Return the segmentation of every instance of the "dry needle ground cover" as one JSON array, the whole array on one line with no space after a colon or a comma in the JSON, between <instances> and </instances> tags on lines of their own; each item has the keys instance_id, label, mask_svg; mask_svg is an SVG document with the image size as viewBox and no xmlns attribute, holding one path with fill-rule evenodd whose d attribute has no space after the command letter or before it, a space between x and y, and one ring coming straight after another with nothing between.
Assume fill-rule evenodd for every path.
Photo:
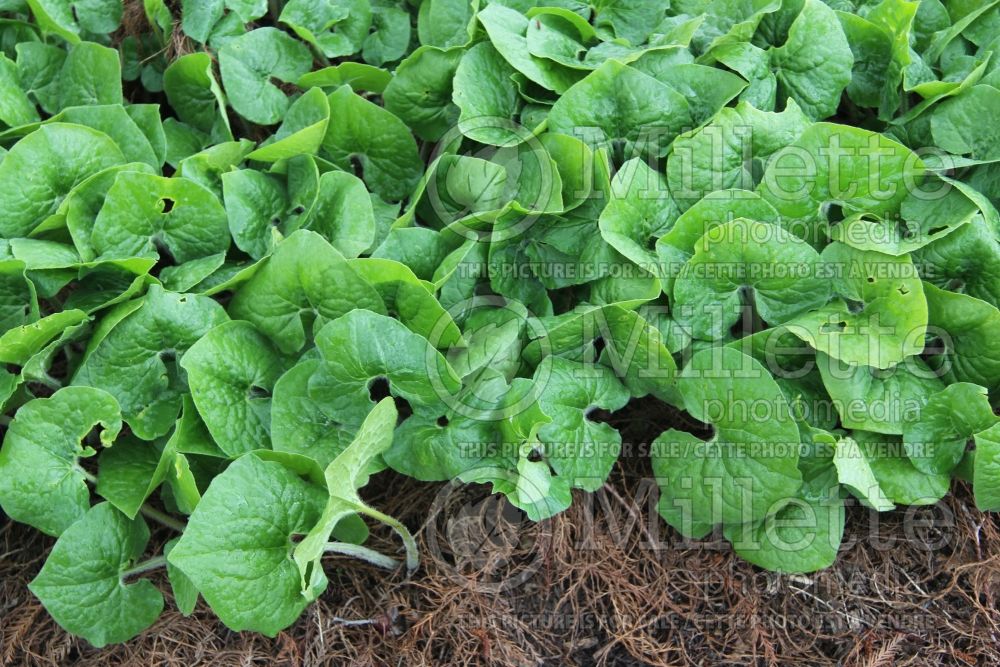
<instances>
[{"instance_id":1,"label":"dry needle ground cover","mask_svg":"<svg viewBox=\"0 0 1000 667\"><path fill-rule=\"evenodd\" d=\"M665 543L657 550L649 550L650 537L635 524L656 526L646 495L651 490L637 461L625 461L590 507L583 503L539 526L527 526L495 503L461 495L463 511L451 511L451 522L466 525L457 537L443 511L419 536L424 566L412 579L388 579L381 570L345 563L329 590L293 626L272 639L227 630L203 604L188 618L169 611L151 628L127 644L97 650L59 628L26 589L53 541L9 522L2 530L0 657L6 665L224 665L618 665L732 664L737 665L990 665L1000 659L1000 525L970 508L967 490L961 489L940 508L878 515L877 524L868 510L856 508L849 513L848 546L832 568L807 576L768 574L738 559L722 542L677 546L680 537L666 529L651 539ZM439 490L398 478L388 479L370 497L416 527L444 503ZM512 575L522 579L526 568L532 573L524 582L497 592L495 585ZM371 624L346 626L336 619L371 619ZM429 551L427 531L434 530L440 547ZM456 570L454 552L465 558L466 566Z\"/></svg>"},{"instance_id":2,"label":"dry needle ground cover","mask_svg":"<svg viewBox=\"0 0 1000 667\"><path fill-rule=\"evenodd\" d=\"M5 664L345 665L998 664L1000 432L1000 0L0 0L0 660Z\"/></svg>"}]
</instances>

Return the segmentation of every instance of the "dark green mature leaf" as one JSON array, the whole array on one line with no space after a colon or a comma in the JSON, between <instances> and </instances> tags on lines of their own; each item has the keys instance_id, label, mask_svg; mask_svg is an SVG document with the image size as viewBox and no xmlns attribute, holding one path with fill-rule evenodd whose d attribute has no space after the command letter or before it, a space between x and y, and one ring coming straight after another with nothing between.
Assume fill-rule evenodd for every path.
<instances>
[{"instance_id":1,"label":"dark green mature leaf","mask_svg":"<svg viewBox=\"0 0 1000 667\"><path fill-rule=\"evenodd\" d=\"M250 322L271 339L279 350L289 354L299 351L326 323L358 308L384 314L385 306L377 291L359 275L339 252L315 233L303 230L295 233L277 247L272 255L248 282L237 291L229 307L233 315Z\"/></svg>"},{"instance_id":2,"label":"dark green mature leaf","mask_svg":"<svg viewBox=\"0 0 1000 667\"><path fill-rule=\"evenodd\" d=\"M180 363L187 373L192 397L214 440L225 453L234 457L251 450L269 448L270 412L271 392L286 364L267 339L250 324L242 321L231 321L214 328L195 343L184 355Z\"/></svg>"},{"instance_id":3,"label":"dark green mature leaf","mask_svg":"<svg viewBox=\"0 0 1000 667\"><path fill-rule=\"evenodd\" d=\"M0 504L6 513L16 520L33 526L50 535L60 535L85 514L90 505L90 495L86 482L90 475L79 465L79 459L92 456L96 453L92 446L80 443L95 427L101 426L100 443L106 446L111 446L121 428L121 416L117 402L106 392L90 387L65 387L48 399L35 399L22 406L8 429L0 454Z\"/></svg>"},{"instance_id":4,"label":"dark green mature leaf","mask_svg":"<svg viewBox=\"0 0 1000 667\"><path fill-rule=\"evenodd\" d=\"M703 536L717 523L731 525L760 521L794 496L803 482L798 467L800 434L780 387L760 363L736 350L725 347L705 350L695 355L679 377L679 385L685 409L696 419L713 427L713 435L707 442L687 432L670 429L655 439L652 454L654 472L661 486L660 515L685 535ZM767 419L751 416L749 405L767 405L770 412Z\"/></svg>"},{"instance_id":5,"label":"dark green mature leaf","mask_svg":"<svg viewBox=\"0 0 1000 667\"><path fill-rule=\"evenodd\" d=\"M142 299L122 304L105 316L98 325L82 363L73 378L73 383L104 389L118 400L124 418L137 436L145 440L151 440L165 434L173 424L181 407L181 398L186 389L186 382L177 362L184 353L212 328L228 319L226 313L217 302L203 296L169 293L154 284Z\"/></svg>"},{"instance_id":6,"label":"dark green mature leaf","mask_svg":"<svg viewBox=\"0 0 1000 667\"><path fill-rule=\"evenodd\" d=\"M422 166L414 139L405 125L393 114L355 94L349 86L343 86L329 96L331 117L338 120L330 124L321 146L332 161L344 170L353 171L362 178L371 190L388 200L397 201L404 198L419 180Z\"/></svg>"},{"instance_id":7,"label":"dark green mature leaf","mask_svg":"<svg viewBox=\"0 0 1000 667\"><path fill-rule=\"evenodd\" d=\"M271 27L264 27L252 31L227 42L219 51L219 64L222 80L233 109L242 116L253 122L263 124L275 124L282 119L289 105L289 101L285 93L272 82L272 78L289 83L294 83L309 70L312 60L307 47L282 31Z\"/></svg>"},{"instance_id":8,"label":"dark green mature leaf","mask_svg":"<svg viewBox=\"0 0 1000 667\"><path fill-rule=\"evenodd\" d=\"M168 556L169 561L191 580L220 619L233 630L251 630L273 636L294 622L310 600L301 594L300 574L291 556L295 547L292 537L308 533L321 516L325 494L321 488L305 480L279 462L263 460L251 452L241 457L215 478L192 515L183 536Z\"/></svg>"},{"instance_id":9,"label":"dark green mature leaf","mask_svg":"<svg viewBox=\"0 0 1000 667\"><path fill-rule=\"evenodd\" d=\"M0 207L6 212L0 224L0 233L9 238L27 235L56 211L63 199L74 187L101 170L127 162L122 153L107 135L83 126L59 123L43 125L16 144L0 163Z\"/></svg>"},{"instance_id":10,"label":"dark green mature leaf","mask_svg":"<svg viewBox=\"0 0 1000 667\"><path fill-rule=\"evenodd\" d=\"M130 575L129 567L142 555L149 539L149 531L141 517L130 520L107 503L102 503L90 509L81 520L70 527L60 536L39 573L28 586L63 628L84 638L96 647L128 640L149 627L159 616L163 608L163 596L147 578L125 584L125 578Z\"/></svg>"}]
</instances>

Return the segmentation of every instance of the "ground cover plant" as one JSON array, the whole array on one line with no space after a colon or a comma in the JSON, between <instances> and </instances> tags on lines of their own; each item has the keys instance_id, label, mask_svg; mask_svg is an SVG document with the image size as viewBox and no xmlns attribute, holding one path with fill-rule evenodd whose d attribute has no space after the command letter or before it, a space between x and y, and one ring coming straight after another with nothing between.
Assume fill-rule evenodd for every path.
<instances>
[{"instance_id":1,"label":"ground cover plant","mask_svg":"<svg viewBox=\"0 0 1000 667\"><path fill-rule=\"evenodd\" d=\"M686 0L670 3L476 2L78 2L5 0L0 25L0 362L6 433L0 453L0 506L9 517L59 539L31 589L61 626L98 646L130 639L157 620L165 601L146 573L165 567L179 610L189 614L201 596L228 627L274 636L330 586L323 556L343 554L386 569L419 567L412 529L363 500L360 489L387 468L421 481L486 484L535 522L567 510L574 492L601 489L619 456L623 438L607 417L640 399L650 414L678 417L649 447L663 521L688 538L720 531L742 558L769 570L812 573L835 562L850 499L878 511L939 502L955 477L970 482L980 511L1000 510L1000 428L994 407L1000 384L1000 171L999 3ZM401 538L398 554L364 546L373 525L385 524ZM168 526L177 537L152 554L148 521Z\"/></svg>"}]
</instances>

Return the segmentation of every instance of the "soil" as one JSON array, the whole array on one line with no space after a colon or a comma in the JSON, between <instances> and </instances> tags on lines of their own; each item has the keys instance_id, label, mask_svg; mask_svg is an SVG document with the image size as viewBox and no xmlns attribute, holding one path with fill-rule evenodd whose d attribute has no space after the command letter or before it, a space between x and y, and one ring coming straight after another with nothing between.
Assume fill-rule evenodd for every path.
<instances>
[{"instance_id":1,"label":"soil","mask_svg":"<svg viewBox=\"0 0 1000 667\"><path fill-rule=\"evenodd\" d=\"M949 497L934 507L903 509L879 515L856 505L849 510L847 536L835 566L805 577L767 573L737 558L722 539L686 542L655 515L656 491L640 446L628 446L605 488L592 496L580 494L568 512L534 525L481 486L429 485L383 473L368 487L369 500L419 531L423 565L411 579L348 560L328 560L329 588L296 624L273 639L225 629L202 602L188 619L175 611L168 591L165 613L153 627L129 643L98 650L62 631L26 589L40 566L53 540L12 522L0 527L0 662L5 665L214 665L715 665L1000 665L1000 521L975 510L968 489L960 482ZM374 530L373 547L400 550L388 531ZM165 529L154 531L153 543L161 544L172 535ZM161 572L154 577L164 591L169 589Z\"/></svg>"}]
</instances>

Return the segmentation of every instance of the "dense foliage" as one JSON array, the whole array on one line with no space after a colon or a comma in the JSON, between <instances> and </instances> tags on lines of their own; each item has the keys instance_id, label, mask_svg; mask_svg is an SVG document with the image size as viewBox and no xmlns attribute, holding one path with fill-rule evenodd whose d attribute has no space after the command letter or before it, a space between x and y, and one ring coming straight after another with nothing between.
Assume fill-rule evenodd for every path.
<instances>
[{"instance_id":1,"label":"dense foliage","mask_svg":"<svg viewBox=\"0 0 1000 667\"><path fill-rule=\"evenodd\" d=\"M61 625L97 645L127 640L155 622L164 596L144 574L165 565L178 607L190 614L200 594L227 626L275 635L325 590L324 554L347 554L390 569L402 563L365 546L369 519L396 530L415 569L417 548L408 528L363 502L358 490L386 467L421 480L486 483L536 521L568 508L574 489L601 489L620 454L623 439L605 416L644 396L650 421L671 425L648 447L663 519L685 536L702 537L718 527L743 557L765 568L799 573L826 567L837 557L849 497L877 511L939 501L955 477L971 481L980 510L1000 510L1000 421L993 408L1000 385L1000 79L1000 3L965 0L726 0L622 1L265 0L0 0L0 385L8 425L0 456L0 505L9 516L59 539L31 588ZM149 554L147 518L177 532L160 554Z\"/></svg>"}]
</instances>

